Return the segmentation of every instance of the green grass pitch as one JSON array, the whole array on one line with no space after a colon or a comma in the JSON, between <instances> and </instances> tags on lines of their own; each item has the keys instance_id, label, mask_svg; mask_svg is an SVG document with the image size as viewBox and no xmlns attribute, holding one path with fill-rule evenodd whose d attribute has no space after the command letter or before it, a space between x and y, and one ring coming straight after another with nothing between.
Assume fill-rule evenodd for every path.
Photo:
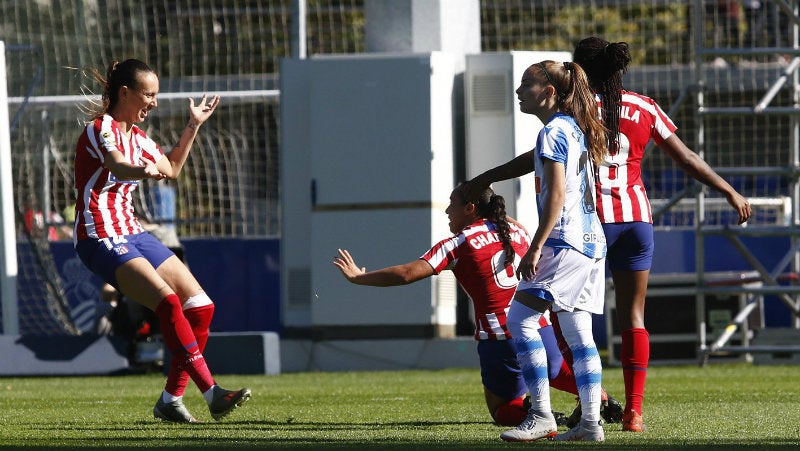
<instances>
[{"instance_id":1,"label":"green grass pitch","mask_svg":"<svg viewBox=\"0 0 800 451\"><path fill-rule=\"evenodd\" d=\"M0 378L0 449L51 450L87 449L120 450L405 450L495 450L532 448L634 450L800 450L800 366L759 366L725 363L706 366L650 367L645 404L645 420L648 430L643 434L622 433L619 424L607 424L605 444L539 442L526 444L503 443L498 436L505 428L492 424L484 406L478 370L463 369L383 372L297 373L274 376L219 375L218 382L227 388L251 387L254 395L250 402L221 422L212 421L198 391L191 385L184 402L204 424L181 425L158 422L152 418L151 409L162 388L164 377L158 374L130 376ZM619 399L623 397L621 369L609 368L604 370L604 387ZM553 390L553 409L570 413L575 402L572 396Z\"/></svg>"}]
</instances>

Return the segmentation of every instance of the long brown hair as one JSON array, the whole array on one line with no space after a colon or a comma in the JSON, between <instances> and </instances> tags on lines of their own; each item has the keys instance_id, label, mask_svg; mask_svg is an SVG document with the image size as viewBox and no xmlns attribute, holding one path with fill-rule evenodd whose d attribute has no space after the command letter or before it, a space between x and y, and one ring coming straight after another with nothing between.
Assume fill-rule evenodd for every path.
<instances>
[{"instance_id":1,"label":"long brown hair","mask_svg":"<svg viewBox=\"0 0 800 451\"><path fill-rule=\"evenodd\" d=\"M601 164L608 149L607 130L598 116L598 108L594 93L591 89L586 74L579 65L571 62L558 62L546 60L531 66L536 68L541 75L536 78L553 86L556 92L556 105L560 111L575 118L578 125L584 133L588 150L592 160L597 165Z\"/></svg>"}]
</instances>

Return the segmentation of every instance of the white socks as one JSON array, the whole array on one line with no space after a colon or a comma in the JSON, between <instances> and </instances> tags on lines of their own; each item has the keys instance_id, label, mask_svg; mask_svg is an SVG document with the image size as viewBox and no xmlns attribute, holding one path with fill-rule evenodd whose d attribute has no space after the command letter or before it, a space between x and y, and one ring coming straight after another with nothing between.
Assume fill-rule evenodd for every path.
<instances>
[{"instance_id":1,"label":"white socks","mask_svg":"<svg viewBox=\"0 0 800 451\"><path fill-rule=\"evenodd\" d=\"M600 357L593 338L591 314L584 311L578 311L568 312L562 311L557 314L562 333L573 355L573 369L581 403L582 415L582 420L596 424L600 419L601 392L602 378L602 367Z\"/></svg>"},{"instance_id":2,"label":"white socks","mask_svg":"<svg viewBox=\"0 0 800 451\"><path fill-rule=\"evenodd\" d=\"M543 314L518 302L513 301L507 314L506 324L512 336L512 341L517 353L517 358L530 395L531 409L540 416L551 417L550 392L548 373L548 362L545 348L539 333L539 319Z\"/></svg>"}]
</instances>

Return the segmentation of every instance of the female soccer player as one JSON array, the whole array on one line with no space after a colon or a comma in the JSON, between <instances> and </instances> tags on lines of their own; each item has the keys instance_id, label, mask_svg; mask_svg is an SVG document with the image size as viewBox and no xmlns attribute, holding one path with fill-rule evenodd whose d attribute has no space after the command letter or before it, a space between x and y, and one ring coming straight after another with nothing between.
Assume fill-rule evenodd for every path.
<instances>
[{"instance_id":1,"label":"female soccer player","mask_svg":"<svg viewBox=\"0 0 800 451\"><path fill-rule=\"evenodd\" d=\"M516 91L521 112L538 116L543 125L531 156L535 167L539 214L539 224L533 236L531 246L518 266L517 276L521 277L508 313L507 322L532 402L527 417L517 428L503 432L501 438L507 441L532 441L551 437L555 440L605 441L600 413L602 369L599 354L593 339L591 313L601 314L603 310L606 248L602 227L595 211L594 182L594 165L601 162L606 148L606 130L597 114L597 107L585 74L579 66L570 62L542 61L527 68ZM550 406L546 353L539 330L539 318L549 310L556 314L564 337L572 354L579 396L583 408L579 425L559 435Z\"/></svg>"},{"instance_id":2,"label":"female soccer player","mask_svg":"<svg viewBox=\"0 0 800 451\"><path fill-rule=\"evenodd\" d=\"M530 237L524 228L506 216L504 199L487 188L473 198L466 198L461 184L451 192L449 207L444 211L448 214L450 231L455 235L439 242L421 257L411 262L367 272L365 268L359 267L347 250L340 250L333 263L349 281L355 284L374 286L392 286L408 284L438 274L444 270L452 270L460 285L472 299L475 313L476 327L475 336L480 362L486 405L494 421L499 425L515 426L525 419L527 410L522 403L527 390L519 368L506 324L506 312L517 282L514 272L519 260L529 247ZM542 317L540 324L544 338L551 349L549 356L551 386L575 394L577 390L572 372L559 353L554 333L546 317Z\"/></svg>"},{"instance_id":3,"label":"female soccer player","mask_svg":"<svg viewBox=\"0 0 800 451\"><path fill-rule=\"evenodd\" d=\"M579 42L574 53L574 61L583 67L602 104L603 120L614 139L602 165L598 166L597 189L597 208L608 242L608 261L615 287L616 297L616 314L622 337L620 359L623 369L626 402L623 417L623 431L642 432L645 428L642 418L642 404L649 357L649 336L644 323L645 300L654 247L651 211L641 175L641 163L647 143L651 139L690 176L725 195L728 203L737 211L739 224L748 220L751 214L750 204L695 153L690 150L675 133L676 126L653 100L640 94L624 90L621 79L631 59L627 43L622 42L612 43L598 37L589 37Z\"/></svg>"},{"instance_id":4,"label":"female soccer player","mask_svg":"<svg viewBox=\"0 0 800 451\"><path fill-rule=\"evenodd\" d=\"M127 297L154 311L158 316L165 345L172 354L166 385L153 410L154 418L166 421L188 423L197 421L183 404L182 397L190 376L202 392L213 418L218 421L250 398L252 392L246 388L236 391L225 390L216 384L202 356L215 306L192 274L179 258L143 228L134 214L132 194L141 179L175 179L180 174L200 127L212 114L219 103L219 96L203 97L198 105L189 98L189 121L178 143L168 155L136 125L144 121L157 104L159 81L154 71L142 61L130 59L119 63L115 60L108 68L105 78L95 69L90 72L103 86L102 105L85 128L78 140L75 158L76 219L74 229L75 248L84 265Z\"/></svg>"},{"instance_id":5,"label":"female soccer player","mask_svg":"<svg viewBox=\"0 0 800 451\"><path fill-rule=\"evenodd\" d=\"M685 171L694 178L724 194L729 204L737 211L739 224L748 220L751 214L750 204L697 155L689 149L675 133L676 127L659 106L650 98L623 89L622 78L631 59L627 43L610 43L596 36L581 40L574 52L575 62L585 69L591 85L601 101L603 119L608 128L612 146L607 152L596 176L598 211L607 238L608 261L615 287L617 319L622 333L621 361L623 368L626 401L623 417L623 431L640 432L646 430L642 417L642 404L649 357L649 336L644 324L645 300L654 247L651 210L641 176L641 164L647 142L651 139ZM533 171L532 150L479 175L469 181L469 191L479 190L493 182L522 176Z\"/></svg>"}]
</instances>

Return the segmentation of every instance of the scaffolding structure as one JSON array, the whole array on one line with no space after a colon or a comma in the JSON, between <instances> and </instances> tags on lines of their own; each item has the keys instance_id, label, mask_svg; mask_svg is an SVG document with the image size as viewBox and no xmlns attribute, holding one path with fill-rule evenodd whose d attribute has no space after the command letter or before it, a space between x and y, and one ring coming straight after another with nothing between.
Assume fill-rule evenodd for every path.
<instances>
[{"instance_id":1,"label":"scaffolding structure","mask_svg":"<svg viewBox=\"0 0 800 451\"><path fill-rule=\"evenodd\" d=\"M707 38L708 27L715 25L704 14L708 9L709 1L695 0L692 26L695 55L693 75L695 91L696 152L704 158L708 149L707 132L709 119L715 117L755 117L759 115L787 118L790 122L790 145L784 149L774 149L775 152L789 152L787 166L714 167L715 171L725 178L740 176L778 176L787 178L790 219L786 225L748 226L708 224L706 220L706 189L695 190L696 204L696 261L697 279L696 302L697 328L699 341L698 354L701 365L707 364L711 356L743 356L749 360L754 353L788 354L800 353L800 346L782 342L758 345L752 343L752 335L747 325L748 317L763 304L764 296L776 296L787 306L792 315L792 333L800 330L800 286L797 281L800 270L800 47L798 43L798 29L800 25L797 1L768 0L761 3L771 3L787 20L789 46L765 47L708 46ZM787 57L787 62L780 73L756 104L752 106L723 106L709 105L706 101L706 89L713 72L708 70L709 62L723 58L765 58L780 55ZM753 269L737 279L721 283L706 273L706 256L705 239L712 236L725 237ZM738 313L718 336L709 337L707 333L706 297L712 295L732 295L744 300ZM791 244L776 266L768 268L748 247L743 240L756 240L771 237L787 237ZM777 106L772 102L779 93L788 91L792 98L791 105ZM740 344L728 344L737 330L741 332Z\"/></svg>"}]
</instances>

